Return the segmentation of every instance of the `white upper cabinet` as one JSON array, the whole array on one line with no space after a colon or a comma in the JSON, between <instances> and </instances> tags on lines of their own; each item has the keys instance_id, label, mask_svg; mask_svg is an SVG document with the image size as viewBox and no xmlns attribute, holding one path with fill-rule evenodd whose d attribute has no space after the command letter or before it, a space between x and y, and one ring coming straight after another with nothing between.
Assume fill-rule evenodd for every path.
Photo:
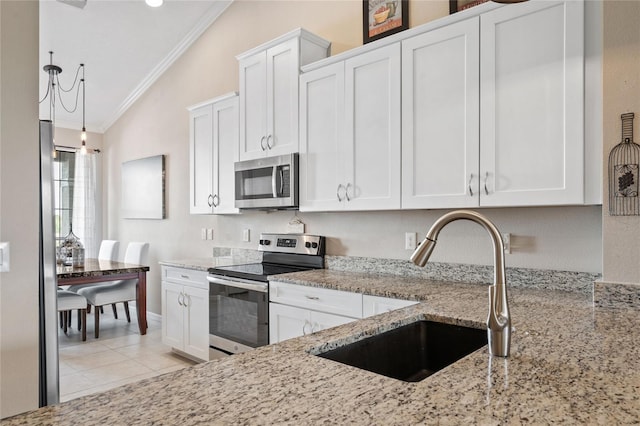
<instances>
[{"instance_id":1,"label":"white upper cabinet","mask_svg":"<svg viewBox=\"0 0 640 426\"><path fill-rule=\"evenodd\" d=\"M212 213L212 207L213 181L212 177L213 161L213 126L212 122L213 116L212 105L210 104L193 107L189 109L190 121L190 211L191 214L203 214Z\"/></svg>"},{"instance_id":2,"label":"white upper cabinet","mask_svg":"<svg viewBox=\"0 0 640 426\"><path fill-rule=\"evenodd\" d=\"M213 186L214 191L212 199L213 213L222 214L238 213L239 211L235 206L235 177L234 164L238 159L239 121L239 100L237 95L213 103L213 139L214 153Z\"/></svg>"},{"instance_id":3,"label":"white upper cabinet","mask_svg":"<svg viewBox=\"0 0 640 426\"><path fill-rule=\"evenodd\" d=\"M190 213L195 214L230 213L238 213L238 209L234 207L235 198L234 169L234 162L238 160L238 96L233 93L194 106L189 108L190 114Z\"/></svg>"},{"instance_id":4,"label":"white upper cabinet","mask_svg":"<svg viewBox=\"0 0 640 426\"><path fill-rule=\"evenodd\" d=\"M509 206L579 204L584 203L584 5L582 1L570 1L562 2L540 1L511 5L481 15L481 84L480 168L481 186L480 206Z\"/></svg>"},{"instance_id":5,"label":"white upper cabinet","mask_svg":"<svg viewBox=\"0 0 640 426\"><path fill-rule=\"evenodd\" d=\"M246 160L298 152L298 102L299 92L298 85L300 66L324 58L328 55L330 43L302 29L298 29L279 38L238 56L240 75L240 160Z\"/></svg>"},{"instance_id":6,"label":"white upper cabinet","mask_svg":"<svg viewBox=\"0 0 640 426\"><path fill-rule=\"evenodd\" d=\"M395 43L301 75L300 211L357 210L400 209L400 44Z\"/></svg>"},{"instance_id":7,"label":"white upper cabinet","mask_svg":"<svg viewBox=\"0 0 640 426\"><path fill-rule=\"evenodd\" d=\"M479 139L479 17L474 17L402 41L402 208L445 208L478 207L480 202L478 173L480 144Z\"/></svg>"},{"instance_id":8,"label":"white upper cabinet","mask_svg":"<svg viewBox=\"0 0 640 426\"><path fill-rule=\"evenodd\" d=\"M340 189L344 178L342 171L344 167L343 162L345 157L342 151L346 148L343 142L344 126L344 62L339 62L305 74L300 77L301 94L300 99L300 144L299 207L301 211L328 211L341 209Z\"/></svg>"}]
</instances>

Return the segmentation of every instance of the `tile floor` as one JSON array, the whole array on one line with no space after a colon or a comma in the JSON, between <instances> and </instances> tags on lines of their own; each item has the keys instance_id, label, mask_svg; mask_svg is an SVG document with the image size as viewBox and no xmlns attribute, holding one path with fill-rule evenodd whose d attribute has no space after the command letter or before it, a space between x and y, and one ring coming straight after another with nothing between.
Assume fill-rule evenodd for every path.
<instances>
[{"instance_id":1,"label":"tile floor","mask_svg":"<svg viewBox=\"0 0 640 426\"><path fill-rule=\"evenodd\" d=\"M82 343L81 334L77 329L77 315L74 311L73 318L74 328L65 335L59 327L60 401L64 402L78 397L106 390L136 381L194 365L195 362L172 353L170 348L161 342L161 321L149 318L147 335L140 336L134 310L131 311L132 323L127 323L122 304L118 304L118 319L114 318L111 308L107 306L100 318L100 338L94 339L93 313L87 316L87 341Z\"/></svg>"}]
</instances>

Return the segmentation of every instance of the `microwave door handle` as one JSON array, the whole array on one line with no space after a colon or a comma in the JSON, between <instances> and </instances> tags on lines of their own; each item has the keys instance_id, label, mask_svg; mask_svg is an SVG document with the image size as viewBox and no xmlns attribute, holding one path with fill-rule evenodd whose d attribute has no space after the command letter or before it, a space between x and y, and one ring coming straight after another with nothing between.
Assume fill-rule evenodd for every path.
<instances>
[{"instance_id":1,"label":"microwave door handle","mask_svg":"<svg viewBox=\"0 0 640 426\"><path fill-rule=\"evenodd\" d=\"M278 198L277 181L277 177L278 167L274 166L272 170L272 188L273 198Z\"/></svg>"}]
</instances>

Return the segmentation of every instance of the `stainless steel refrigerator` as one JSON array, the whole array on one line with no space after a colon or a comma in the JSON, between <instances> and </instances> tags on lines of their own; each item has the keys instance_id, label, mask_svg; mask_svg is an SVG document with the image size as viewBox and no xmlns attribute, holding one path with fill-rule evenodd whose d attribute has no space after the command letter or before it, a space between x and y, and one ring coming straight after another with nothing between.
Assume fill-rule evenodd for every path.
<instances>
[{"instance_id":1,"label":"stainless steel refrigerator","mask_svg":"<svg viewBox=\"0 0 640 426\"><path fill-rule=\"evenodd\" d=\"M52 122L48 120L40 120L40 211L39 274L40 354L39 358L40 378L40 406L52 405L59 402L59 380L57 314L57 287L54 222L54 198L53 161L54 147Z\"/></svg>"}]
</instances>

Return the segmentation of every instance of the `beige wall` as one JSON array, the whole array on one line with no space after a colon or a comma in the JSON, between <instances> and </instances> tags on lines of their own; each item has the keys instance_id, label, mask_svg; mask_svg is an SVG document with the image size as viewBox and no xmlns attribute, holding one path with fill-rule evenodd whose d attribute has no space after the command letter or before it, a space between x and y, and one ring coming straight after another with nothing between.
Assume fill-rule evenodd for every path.
<instances>
[{"instance_id":1,"label":"beige wall","mask_svg":"<svg viewBox=\"0 0 640 426\"><path fill-rule=\"evenodd\" d=\"M0 419L8 416L38 407L38 297L38 252L39 194L38 95L38 37L38 1L4 1L0 2L0 241L9 241L11 245L11 271L0 273Z\"/></svg>"},{"instance_id":2,"label":"beige wall","mask_svg":"<svg viewBox=\"0 0 640 426\"><path fill-rule=\"evenodd\" d=\"M156 261L210 255L213 246L256 248L258 233L286 230L286 224L293 216L293 212L247 213L237 216L195 216L189 214L188 106L236 90L238 86L238 67L236 55L300 26L331 41L334 54L360 46L362 38L361 1L248 1L236 0L219 19L105 134L105 178L109 237L119 239L124 244L130 241L145 240L151 243L148 308L153 312L160 313L160 274ZM509 266L595 272L601 272L601 210L599 206L564 208L496 209L484 210L502 231L514 234L514 253L506 258ZM407 259L411 252L404 249L404 232L424 233L442 211L396 211L392 212L298 214L308 224L306 231L329 236L328 254ZM120 165L124 161L159 154L167 154L167 220L123 220L120 216ZM435 261L491 264L490 243L483 230L471 223L459 222L446 228L434 257ZM411 27L447 15L448 1L411 1ZM201 241L200 230L205 227L214 229L214 241ZM241 242L242 231L250 228L252 237L249 243Z\"/></svg>"},{"instance_id":3,"label":"beige wall","mask_svg":"<svg viewBox=\"0 0 640 426\"><path fill-rule=\"evenodd\" d=\"M603 98L604 166L604 177L608 172L608 155L612 148L621 141L621 124L620 115L627 112L635 112L634 127L634 142L640 144L640 1L604 1L604 55L603 78L604 94ZM640 216L609 216L608 197L609 193L607 179L605 179L603 195L604 199L603 210L603 281L615 282L640 283Z\"/></svg>"}]
</instances>

